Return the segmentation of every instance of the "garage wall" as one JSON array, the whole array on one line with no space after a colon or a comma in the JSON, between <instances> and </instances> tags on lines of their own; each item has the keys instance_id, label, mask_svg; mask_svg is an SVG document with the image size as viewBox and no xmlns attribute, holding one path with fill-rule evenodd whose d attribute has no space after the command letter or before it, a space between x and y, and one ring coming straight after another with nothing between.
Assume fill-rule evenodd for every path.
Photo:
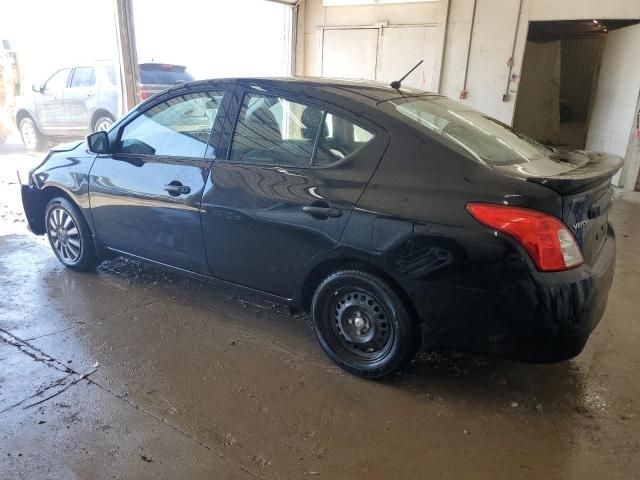
<instances>
[{"instance_id":1,"label":"garage wall","mask_svg":"<svg viewBox=\"0 0 640 480\"><path fill-rule=\"evenodd\" d=\"M640 63L638 53L640 46L640 24L610 32L604 49L597 90L585 149L610 152L625 157L625 164L621 173L616 176L614 183L633 190L638 173L639 153L640 144L633 134L636 113L638 109L640 90Z\"/></svg>"},{"instance_id":2,"label":"garage wall","mask_svg":"<svg viewBox=\"0 0 640 480\"><path fill-rule=\"evenodd\" d=\"M418 59L425 57L425 68L413 75L407 83L416 82L436 88L439 81L444 38L447 0L413 4L339 7L324 7L321 0L306 0L301 6L303 32L298 32L298 42L304 42L303 52L298 52L297 65L304 64L304 69L297 68L295 72L309 76L336 76L387 80L387 76L395 79L396 71L406 71L413 66ZM384 34L378 39L378 28L383 25L388 26ZM415 48L397 48L398 44L407 45L415 44ZM376 69L376 58L386 60L379 63ZM375 27L363 30L359 27ZM323 32L320 27L327 28ZM350 53L354 54L347 60Z\"/></svg>"},{"instance_id":3,"label":"garage wall","mask_svg":"<svg viewBox=\"0 0 640 480\"><path fill-rule=\"evenodd\" d=\"M521 14L518 19L520 0L477 0L476 17L473 28L467 83L468 96L464 102L507 123L512 124L520 70L527 36L529 20L568 20L590 18L640 18L640 0L618 0L606 3L599 0L522 0ZM456 99L463 87L469 37L472 25L473 0L443 0L425 3L347 7L323 7L322 0L305 0L303 8L304 13L303 32L299 32L299 42L304 42L303 52L299 53L298 61L303 61L304 68L296 71L306 75L318 75L319 51L316 36L317 26L375 25L377 21L395 24L437 23L445 37L442 70L436 73L441 93ZM512 74L516 76L514 82L510 82L508 91L509 66L515 36ZM507 101L503 101L504 92L509 93ZM436 69L441 64L436 61Z\"/></svg>"}]
</instances>

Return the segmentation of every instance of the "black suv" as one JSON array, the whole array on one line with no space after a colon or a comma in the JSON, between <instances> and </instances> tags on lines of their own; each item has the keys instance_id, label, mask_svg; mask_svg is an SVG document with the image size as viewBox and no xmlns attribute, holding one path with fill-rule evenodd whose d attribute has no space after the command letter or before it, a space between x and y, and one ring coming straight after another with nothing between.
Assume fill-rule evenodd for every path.
<instances>
[{"instance_id":1,"label":"black suv","mask_svg":"<svg viewBox=\"0 0 640 480\"><path fill-rule=\"evenodd\" d=\"M595 153L558 151L539 144L499 122L438 95L374 83L311 79L233 79L194 82L175 87L139 105L107 132L92 133L85 142L56 147L32 173L21 192L30 227L35 234L46 234L57 257L66 267L86 271L110 256L126 255L205 279L213 277L261 292L278 301L310 310L318 339L326 353L344 369L369 378L394 373L409 362L418 348L450 347L545 362L563 360L579 354L604 311L614 270L615 238L607 219L612 200L610 178L621 165L621 158Z\"/></svg>"}]
</instances>

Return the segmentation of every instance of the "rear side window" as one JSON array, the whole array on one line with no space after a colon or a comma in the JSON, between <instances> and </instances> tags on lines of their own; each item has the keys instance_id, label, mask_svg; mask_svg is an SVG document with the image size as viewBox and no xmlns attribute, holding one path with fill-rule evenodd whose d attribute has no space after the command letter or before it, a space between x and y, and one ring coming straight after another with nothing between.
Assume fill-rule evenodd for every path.
<instances>
[{"instance_id":1,"label":"rear side window","mask_svg":"<svg viewBox=\"0 0 640 480\"><path fill-rule=\"evenodd\" d=\"M210 133L224 95L224 91L211 91L186 94L171 98L147 110L125 126L121 132L118 147L119 153L164 156L199 158L204 156Z\"/></svg>"},{"instance_id":2,"label":"rear side window","mask_svg":"<svg viewBox=\"0 0 640 480\"><path fill-rule=\"evenodd\" d=\"M282 98L253 94L247 94L244 99L234 135L229 160L257 164L303 167L307 167L311 165L324 166L335 164L352 155L372 141L375 136L370 132L344 118L315 107L295 102Z\"/></svg>"},{"instance_id":3,"label":"rear side window","mask_svg":"<svg viewBox=\"0 0 640 480\"><path fill-rule=\"evenodd\" d=\"M150 84L171 86L181 83L192 81L194 78L186 71L185 67L181 66L161 64L141 64L139 68L139 80L141 84Z\"/></svg>"},{"instance_id":4,"label":"rear side window","mask_svg":"<svg viewBox=\"0 0 640 480\"><path fill-rule=\"evenodd\" d=\"M303 167L310 166L318 130L321 124L323 113L320 109L287 100L283 98L251 94L246 94L244 99L234 135L231 150L230 160L249 163Z\"/></svg>"},{"instance_id":5,"label":"rear side window","mask_svg":"<svg viewBox=\"0 0 640 480\"><path fill-rule=\"evenodd\" d=\"M110 84L115 85L117 84L115 66L109 66L105 67L105 72L107 77Z\"/></svg>"},{"instance_id":6,"label":"rear side window","mask_svg":"<svg viewBox=\"0 0 640 480\"><path fill-rule=\"evenodd\" d=\"M352 155L372 141L374 137L372 133L343 118L327 112L324 118L323 129L319 139L314 165L321 166L327 166L338 162Z\"/></svg>"},{"instance_id":7,"label":"rear side window","mask_svg":"<svg viewBox=\"0 0 640 480\"><path fill-rule=\"evenodd\" d=\"M78 87L87 87L95 85L95 71L93 67L78 67L74 69L74 70L70 86L71 88Z\"/></svg>"}]
</instances>

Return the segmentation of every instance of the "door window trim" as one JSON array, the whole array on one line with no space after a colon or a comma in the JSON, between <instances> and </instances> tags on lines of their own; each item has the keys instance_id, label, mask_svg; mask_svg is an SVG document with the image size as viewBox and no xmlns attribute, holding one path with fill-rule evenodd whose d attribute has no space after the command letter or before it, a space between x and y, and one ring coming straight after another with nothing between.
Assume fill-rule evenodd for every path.
<instances>
[{"instance_id":1,"label":"door window trim","mask_svg":"<svg viewBox=\"0 0 640 480\"><path fill-rule=\"evenodd\" d=\"M276 89L271 89L267 90L261 86L251 86L237 85L242 95L235 113L231 131L229 137L229 142L224 156L216 159L216 161L237 165L246 165L264 167L307 169L324 169L333 168L346 162L372 144L378 139L379 133L377 130L362 126L362 124L353 120L351 117L334 111L328 108L320 102L314 102L315 98L309 97L300 100L295 93L281 92ZM234 138L246 96L250 94L259 95L266 97L277 98L281 98L287 101L296 103L318 109L322 112L321 122L315 139L311 158L308 164L304 166L295 166L276 164L270 164L232 160L230 159ZM327 165L315 165L317 149L319 145L320 135L322 131L322 126L328 113L346 120L362 129L372 133L373 139L344 158Z\"/></svg>"},{"instance_id":2,"label":"door window trim","mask_svg":"<svg viewBox=\"0 0 640 480\"><path fill-rule=\"evenodd\" d=\"M47 79L42 85L43 87L43 91L46 91L47 85L50 80L56 75L60 72L64 70L68 70L70 72L67 76L66 82L63 88L68 88L70 84L71 77L74 69L74 67L63 67L65 68L61 68L56 71L51 75Z\"/></svg>"},{"instance_id":3,"label":"door window trim","mask_svg":"<svg viewBox=\"0 0 640 480\"><path fill-rule=\"evenodd\" d=\"M219 88L208 86L203 86L198 88L173 92L171 96L163 96L161 95L152 102L142 108L129 118L125 117L122 122L118 124L112 145L119 145L124 129L131 123L151 109L162 103L187 94L213 92L222 92L222 98L220 105L219 112L230 94L228 85L220 85ZM122 158L137 158L142 160L165 159L169 159L186 162L202 160L211 162L210 153L215 128L215 124L220 120L217 115L210 130L204 153L201 157L190 157L175 155L154 155L138 153L117 152L113 152L111 156ZM227 121L227 113L223 112L224 118L222 122Z\"/></svg>"}]
</instances>

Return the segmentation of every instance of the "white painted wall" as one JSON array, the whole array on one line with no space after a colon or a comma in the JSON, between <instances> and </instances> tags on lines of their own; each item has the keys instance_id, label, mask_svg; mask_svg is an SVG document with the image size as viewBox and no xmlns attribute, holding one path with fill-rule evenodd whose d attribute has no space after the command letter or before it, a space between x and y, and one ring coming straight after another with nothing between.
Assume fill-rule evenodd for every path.
<instances>
[{"instance_id":1,"label":"white painted wall","mask_svg":"<svg viewBox=\"0 0 640 480\"><path fill-rule=\"evenodd\" d=\"M391 26L432 24L439 29L440 35L428 35L428 42L436 41L438 45L438 57L434 62L437 80L439 74L446 10L446 1L406 4L336 7L324 7L321 0L305 0L302 7L304 11L303 32L298 32L299 41L305 42L303 56L304 68L302 72L296 71L308 76L320 76L321 55L321 44L317 35L319 27L375 26L379 22L388 22ZM420 52L424 50L424 44L417 47L416 56L420 56ZM407 65L407 70L413 65Z\"/></svg>"},{"instance_id":2,"label":"white painted wall","mask_svg":"<svg viewBox=\"0 0 640 480\"><path fill-rule=\"evenodd\" d=\"M633 134L638 98L640 94L640 56L638 52L640 48L640 24L614 31L609 33L604 49L598 85L585 149L609 152L626 158L625 166L621 174L615 179L618 185L634 186L637 175L637 150L631 147L638 144Z\"/></svg>"}]
</instances>

